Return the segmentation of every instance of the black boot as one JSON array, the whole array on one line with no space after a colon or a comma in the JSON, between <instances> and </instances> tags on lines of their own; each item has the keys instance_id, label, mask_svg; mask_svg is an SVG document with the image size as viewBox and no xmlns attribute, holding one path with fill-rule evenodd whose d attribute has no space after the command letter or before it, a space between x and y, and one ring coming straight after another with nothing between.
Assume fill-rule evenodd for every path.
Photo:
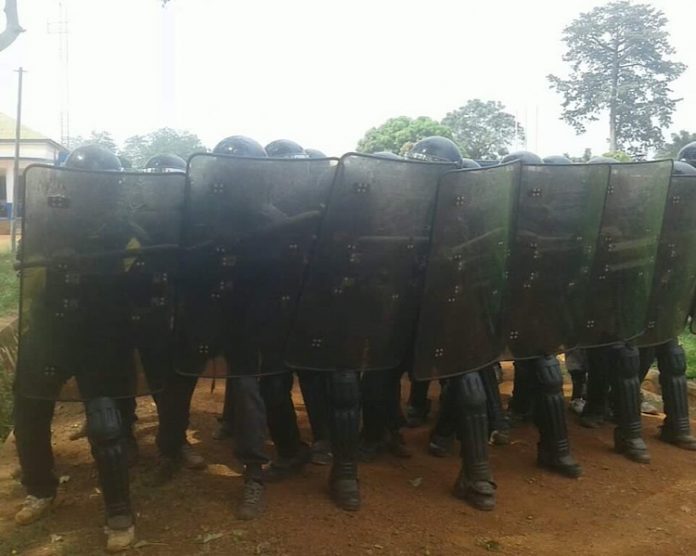
<instances>
[{"instance_id":1,"label":"black boot","mask_svg":"<svg viewBox=\"0 0 696 556\"><path fill-rule=\"evenodd\" d=\"M329 489L331 497L339 508L349 511L355 511L359 509L361 502L358 479L357 464L359 437L360 405L360 391L357 372L351 371L335 371L328 377L329 417L330 434L334 459L329 480Z\"/></svg>"},{"instance_id":2,"label":"black boot","mask_svg":"<svg viewBox=\"0 0 696 556\"><path fill-rule=\"evenodd\" d=\"M462 466L453 489L453 494L478 510L489 511L495 507L495 492L496 486L492 478L488 457L488 424L485 392L479 372L472 372L451 379L448 388L448 399L445 403L450 404L455 416L461 444L461 456Z\"/></svg>"},{"instance_id":3,"label":"black boot","mask_svg":"<svg viewBox=\"0 0 696 556\"><path fill-rule=\"evenodd\" d=\"M536 393L534 405L534 419L539 431L540 437L537 460L538 465L549 470L570 478L578 478L582 473L582 469L570 454L569 442L565 417L563 391L562 393L563 380L559 364L555 356L547 356L534 359L531 363L535 371L534 375L536 380Z\"/></svg>"},{"instance_id":4,"label":"black boot","mask_svg":"<svg viewBox=\"0 0 696 556\"><path fill-rule=\"evenodd\" d=\"M631 460L640 463L650 463L650 458L646 445L641 436L640 385L639 379L640 365L639 352L637 348L626 345L615 345L607 348L613 370L612 377L612 394L616 414L617 426L614 432L615 450Z\"/></svg>"},{"instance_id":5,"label":"black boot","mask_svg":"<svg viewBox=\"0 0 696 556\"><path fill-rule=\"evenodd\" d=\"M659 438L664 441L686 450L696 450L696 439L691 433L689 417L689 410L686 377L686 358L683 349L675 339L657 347L658 366L660 373L660 382L664 404L665 417Z\"/></svg>"},{"instance_id":6,"label":"black boot","mask_svg":"<svg viewBox=\"0 0 696 556\"><path fill-rule=\"evenodd\" d=\"M347 511L358 511L361 505L361 501L357 471L357 463L351 462L344 462L342 463L334 462L331 470L329 482L329 488L331 497L335 504L340 508Z\"/></svg>"}]
</instances>

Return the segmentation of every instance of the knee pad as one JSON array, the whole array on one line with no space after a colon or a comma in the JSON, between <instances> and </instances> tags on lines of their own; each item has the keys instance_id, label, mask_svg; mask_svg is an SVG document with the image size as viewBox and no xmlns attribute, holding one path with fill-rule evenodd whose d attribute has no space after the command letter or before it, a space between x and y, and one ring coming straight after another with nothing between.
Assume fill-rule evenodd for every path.
<instances>
[{"instance_id":1,"label":"knee pad","mask_svg":"<svg viewBox=\"0 0 696 556\"><path fill-rule=\"evenodd\" d=\"M561 391L563 384L563 379L558 359L554 356L546 356L533 359L530 363L534 368L536 381L540 387L542 393L556 393Z\"/></svg>"},{"instance_id":2,"label":"knee pad","mask_svg":"<svg viewBox=\"0 0 696 556\"><path fill-rule=\"evenodd\" d=\"M452 395L455 402L460 408L471 410L477 410L486 405L486 395L483 382L478 372L469 372L451 379L448 386L449 394Z\"/></svg>"},{"instance_id":3,"label":"knee pad","mask_svg":"<svg viewBox=\"0 0 696 556\"><path fill-rule=\"evenodd\" d=\"M359 405L360 393L360 386L357 372L351 371L334 371L330 376L328 381L329 393L332 404L335 409L349 409Z\"/></svg>"},{"instance_id":4,"label":"knee pad","mask_svg":"<svg viewBox=\"0 0 696 556\"><path fill-rule=\"evenodd\" d=\"M674 376L678 376L685 375L687 367L685 352L676 340L671 340L657 348L657 353L658 367L661 375Z\"/></svg>"},{"instance_id":5,"label":"knee pad","mask_svg":"<svg viewBox=\"0 0 696 556\"><path fill-rule=\"evenodd\" d=\"M85 405L87 424L87 435L90 443L97 446L111 444L118 440L122 437L122 423L121 416L116 403L112 398L100 397L87 401Z\"/></svg>"}]
</instances>

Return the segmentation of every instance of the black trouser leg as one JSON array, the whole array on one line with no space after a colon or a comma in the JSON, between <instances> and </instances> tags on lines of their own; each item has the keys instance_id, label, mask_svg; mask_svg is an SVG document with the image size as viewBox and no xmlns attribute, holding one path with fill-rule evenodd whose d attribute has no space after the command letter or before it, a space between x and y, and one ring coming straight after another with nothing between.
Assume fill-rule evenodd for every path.
<instances>
[{"instance_id":1,"label":"black trouser leg","mask_svg":"<svg viewBox=\"0 0 696 556\"><path fill-rule=\"evenodd\" d=\"M96 463L106 511L107 523L110 527L119 529L126 528L133 524L134 519L131 508L129 486L129 475L127 457L120 413L113 399L102 397L89 400L84 404L87 418L87 434L91 447L92 454Z\"/></svg>"},{"instance_id":2,"label":"black trouser leg","mask_svg":"<svg viewBox=\"0 0 696 556\"><path fill-rule=\"evenodd\" d=\"M656 348L661 387L664 405L665 418L662 431L662 438L669 441L692 444L689 414L688 395L686 377L686 358L683 349L676 339L661 345Z\"/></svg>"},{"instance_id":3,"label":"black trouser leg","mask_svg":"<svg viewBox=\"0 0 696 556\"><path fill-rule=\"evenodd\" d=\"M234 417L235 411L233 406L233 402L235 395L233 391L235 383L234 380L227 379L225 382L225 389L222 414L220 418L220 422L231 430L234 430Z\"/></svg>"},{"instance_id":4,"label":"black trouser leg","mask_svg":"<svg viewBox=\"0 0 696 556\"><path fill-rule=\"evenodd\" d=\"M489 437L492 437L494 432L504 435L508 433L510 426L506 415L503 409L499 385L496 374L495 366L492 365L479 371L484 389L486 394L486 403L489 427Z\"/></svg>"},{"instance_id":5,"label":"black trouser leg","mask_svg":"<svg viewBox=\"0 0 696 556\"><path fill-rule=\"evenodd\" d=\"M452 391L454 380L461 380L457 377L452 379L446 379L441 382L441 391L439 411L435 425L432 432L431 439L437 441L437 438L446 439L454 437L458 430L458 410L456 398L456 393Z\"/></svg>"},{"instance_id":6,"label":"black trouser leg","mask_svg":"<svg viewBox=\"0 0 696 556\"><path fill-rule=\"evenodd\" d=\"M191 400L197 383L197 377L193 376L174 374L169 379L163 391L153 396L156 402L159 418L159 427L156 442L161 454L167 457L176 457L180 452L182 447L186 441L186 432L189 425Z\"/></svg>"},{"instance_id":7,"label":"black trouser leg","mask_svg":"<svg viewBox=\"0 0 696 556\"><path fill-rule=\"evenodd\" d=\"M563 385L563 379L558 361L555 356L547 356L532 359L529 364L534 370L535 388L534 419L540 435L540 441L538 447L538 464L570 477L577 477L582 473L579 466L570 455L568 435L564 408Z\"/></svg>"},{"instance_id":8,"label":"black trouser leg","mask_svg":"<svg viewBox=\"0 0 696 556\"><path fill-rule=\"evenodd\" d=\"M312 434L313 442L329 441L328 409L326 393L326 374L322 372L308 371L298 371L298 378L302 395L310 424Z\"/></svg>"},{"instance_id":9,"label":"black trouser leg","mask_svg":"<svg viewBox=\"0 0 696 556\"><path fill-rule=\"evenodd\" d=\"M591 418L596 417L599 421L603 421L607 412L607 407L609 388L609 376L612 371L609 356L609 348L605 347L586 349L588 365L587 382L587 392L586 403L582 414L583 418Z\"/></svg>"},{"instance_id":10,"label":"black trouser leg","mask_svg":"<svg viewBox=\"0 0 696 556\"><path fill-rule=\"evenodd\" d=\"M51 444L51 424L54 412L55 402L51 400L32 399L20 395L15 388L14 397L14 431L18 456L22 474L22 483L26 490L27 494L40 498L50 498L56 495L58 481L53 472L54 462Z\"/></svg>"},{"instance_id":11,"label":"black trouser leg","mask_svg":"<svg viewBox=\"0 0 696 556\"><path fill-rule=\"evenodd\" d=\"M650 368L655 360L656 356L656 349L653 345L653 347L643 347L639 349L639 356L640 358L639 363L640 367L639 374L639 380L641 385L645 379Z\"/></svg>"},{"instance_id":12,"label":"black trouser leg","mask_svg":"<svg viewBox=\"0 0 696 556\"><path fill-rule=\"evenodd\" d=\"M586 398L587 371L583 369L573 369L568 371L571 379L572 387L571 399Z\"/></svg>"},{"instance_id":13,"label":"black trouser leg","mask_svg":"<svg viewBox=\"0 0 696 556\"><path fill-rule=\"evenodd\" d=\"M639 377L640 369L640 359L639 350L635 347L623 344L607 347L612 370L611 377L611 387L616 415L617 426L615 430L615 448L629 458L637 462L646 463L650 460L645 443L641 437L641 402Z\"/></svg>"},{"instance_id":14,"label":"black trouser leg","mask_svg":"<svg viewBox=\"0 0 696 556\"><path fill-rule=\"evenodd\" d=\"M361 390L362 430L361 435L363 440L368 444L373 444L381 442L385 439L387 415L387 397L388 371L364 372L360 382Z\"/></svg>"},{"instance_id":15,"label":"black trouser leg","mask_svg":"<svg viewBox=\"0 0 696 556\"><path fill-rule=\"evenodd\" d=\"M233 414L232 419L235 457L244 465L244 475L246 479L252 479L262 483L262 466L269 461L264 448L267 426L265 406L260 392L259 381L256 377L236 377L227 379L227 387L231 394L230 399Z\"/></svg>"},{"instance_id":16,"label":"black trouser leg","mask_svg":"<svg viewBox=\"0 0 696 556\"><path fill-rule=\"evenodd\" d=\"M406 423L401 406L401 379L403 372L400 368L389 372L386 386L387 392L386 426L388 431L394 433L399 431Z\"/></svg>"},{"instance_id":17,"label":"black trouser leg","mask_svg":"<svg viewBox=\"0 0 696 556\"><path fill-rule=\"evenodd\" d=\"M280 458L291 458L296 456L301 447L301 442L296 413L292 400L291 393L293 382L293 374L289 372L284 372L275 375L265 376L260 379L261 394L265 405L269 432Z\"/></svg>"},{"instance_id":18,"label":"black trouser leg","mask_svg":"<svg viewBox=\"0 0 696 556\"><path fill-rule=\"evenodd\" d=\"M533 388L534 380L533 375L534 371L530 368L530 364L528 360L514 361L514 373L513 392L509 402L509 409L519 418L525 418L531 415L532 411L533 395Z\"/></svg>"},{"instance_id":19,"label":"black trouser leg","mask_svg":"<svg viewBox=\"0 0 696 556\"><path fill-rule=\"evenodd\" d=\"M455 417L457 430L461 441L461 470L455 486L455 495L466 500L478 509L487 510L492 509L495 503L495 490L488 459L488 419L486 405L486 394L480 374L476 372L471 372L450 379L445 396L444 405L449 407Z\"/></svg>"}]
</instances>

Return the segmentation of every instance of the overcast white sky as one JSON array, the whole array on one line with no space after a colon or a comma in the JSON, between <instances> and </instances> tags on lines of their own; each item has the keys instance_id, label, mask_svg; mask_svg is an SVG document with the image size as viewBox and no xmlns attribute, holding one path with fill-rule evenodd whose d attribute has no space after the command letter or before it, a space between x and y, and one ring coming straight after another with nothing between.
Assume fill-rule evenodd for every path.
<instances>
[{"instance_id":1,"label":"overcast white sky","mask_svg":"<svg viewBox=\"0 0 696 556\"><path fill-rule=\"evenodd\" d=\"M472 98L500 100L528 129L528 148L543 155L567 152L577 156L588 146L596 153L606 151L607 124L602 120L581 137L559 119L560 97L548 89L546 74L563 72L561 30L578 14L604 2L589 0L491 0L476 2L457 0L353 0L346 2L327 0L266 0L262 1L198 0L173 0L164 10L159 0L62 0L69 20L70 135L87 134L93 129L108 130L119 140L165 126L195 131L210 148L225 135L246 134L264 143L277 138L289 138L336 156L352 149L367 129L397 115L440 117ZM60 73L57 35L47 33L47 21L58 19L58 0L19 0L20 22L28 31L0 55L0 111L14 116L16 105L16 67L26 68L23 123L60 139ZM666 12L677 59L690 66L675 84L675 94L684 98L674 116L674 129L696 130L696 3L684 0L656 0L651 3Z\"/></svg>"}]
</instances>

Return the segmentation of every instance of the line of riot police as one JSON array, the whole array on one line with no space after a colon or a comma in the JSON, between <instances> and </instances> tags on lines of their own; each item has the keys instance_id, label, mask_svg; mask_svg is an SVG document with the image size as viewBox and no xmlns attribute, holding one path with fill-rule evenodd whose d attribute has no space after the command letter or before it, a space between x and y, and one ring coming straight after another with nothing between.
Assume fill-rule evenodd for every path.
<instances>
[{"instance_id":1,"label":"line of riot police","mask_svg":"<svg viewBox=\"0 0 696 556\"><path fill-rule=\"evenodd\" d=\"M169 479L179 466L204 468L205 462L185 440L191 399L198 377L226 378L225 408L218 437L233 436L236 457L244 466L244 486L236 514L239 519L257 518L265 507L265 483L293 475L307 463L330 464L329 491L336 505L351 512L361 506L357 461L372 459L385 446L401 458L410 456L401 436L400 382L405 372L413 379L409 418L423 420L428 380L441 380L441 407L428 449L435 455L447 455L455 438L461 442L461 469L453 493L480 510L494 509L496 487L488 461L488 443L507 443L510 427L500 399L496 370L498 360L515 360L515 389L509 406L515 416L532 416L539 430L538 465L574 479L582 470L570 453L558 352L587 349L588 373L586 416L605 412L611 391L617 451L638 462L650 461L640 427L640 376L657 356L667 415L660 438L683 448L696 448L689 426L683 351L675 340L693 305L696 275L696 144L683 149L680 162L570 164L568 159L517 152L488 168L463 158L452 141L435 136L415 143L406 160L390 153L344 155L339 161L282 139L263 147L251 139L235 135L220 142L212 153L193 155L188 163L170 154L153 158L144 172L123 171L116 156L94 145L75 150L62 168L35 165L27 170L21 257L20 349L15 392L17 444L27 498L15 520L29 524L49 511L56 491L49 429L56 399L84 400L89 438L106 506L107 549L117 551L133 544L135 523L129 496L128 463L137 449L133 435L135 396L152 393L158 408L162 476ZM297 373L313 433L311 446L302 441L290 392ZM264 447L267 430L278 455L269 463Z\"/></svg>"}]
</instances>

